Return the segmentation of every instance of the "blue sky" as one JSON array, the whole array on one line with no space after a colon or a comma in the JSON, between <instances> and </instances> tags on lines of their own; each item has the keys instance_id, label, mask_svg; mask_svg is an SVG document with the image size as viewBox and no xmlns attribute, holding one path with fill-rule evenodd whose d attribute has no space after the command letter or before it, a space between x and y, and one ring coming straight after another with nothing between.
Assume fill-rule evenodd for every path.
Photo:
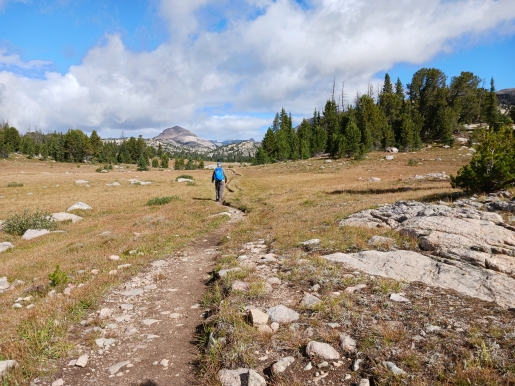
<instances>
[{"instance_id":1,"label":"blue sky","mask_svg":"<svg viewBox=\"0 0 515 386\"><path fill-rule=\"evenodd\" d=\"M334 78L338 84L345 81L345 91L351 101L356 92L366 92L368 85L379 86L386 72L408 84L414 72L423 67L435 67L444 71L449 79L463 71L471 71L485 80L485 86L493 76L498 90L515 86L515 0L403 0L399 3L379 0L297 0L134 0L123 2L112 0L0 0L0 120L5 120L23 132L37 128L47 132L79 128L89 133L95 129L103 137L136 136L153 137L169 126L180 125L204 138L217 139L250 138L261 139L276 112L283 107L297 120L311 116L315 108L322 109L330 93Z\"/></svg>"}]
</instances>

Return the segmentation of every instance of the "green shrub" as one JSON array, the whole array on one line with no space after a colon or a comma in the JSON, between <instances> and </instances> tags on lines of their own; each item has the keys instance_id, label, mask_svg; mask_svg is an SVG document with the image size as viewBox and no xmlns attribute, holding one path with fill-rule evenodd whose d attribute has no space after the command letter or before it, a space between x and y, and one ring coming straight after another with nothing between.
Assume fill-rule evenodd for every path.
<instances>
[{"instance_id":1,"label":"green shrub","mask_svg":"<svg viewBox=\"0 0 515 386\"><path fill-rule=\"evenodd\" d=\"M188 179L194 180L192 179L194 178L190 175L183 174L179 176L175 179L177 180L181 178Z\"/></svg>"},{"instance_id":2,"label":"green shrub","mask_svg":"<svg viewBox=\"0 0 515 386\"><path fill-rule=\"evenodd\" d=\"M159 159L156 158L152 159L152 166L153 168L157 168L159 167L158 160Z\"/></svg>"},{"instance_id":3,"label":"green shrub","mask_svg":"<svg viewBox=\"0 0 515 386\"><path fill-rule=\"evenodd\" d=\"M49 212L38 210L32 214L27 208L22 214L14 214L6 219L3 224L3 231L10 234L22 236L28 229L44 229L53 230L57 229L57 224L55 221L54 222Z\"/></svg>"},{"instance_id":4,"label":"green shrub","mask_svg":"<svg viewBox=\"0 0 515 386\"><path fill-rule=\"evenodd\" d=\"M7 187L23 187L23 183L11 182L10 181L7 185Z\"/></svg>"},{"instance_id":5,"label":"green shrub","mask_svg":"<svg viewBox=\"0 0 515 386\"><path fill-rule=\"evenodd\" d=\"M68 283L68 277L65 271L60 270L59 265L57 265L55 270L51 273L48 276L48 277L50 281L50 285L54 287L61 285L63 285Z\"/></svg>"},{"instance_id":6,"label":"green shrub","mask_svg":"<svg viewBox=\"0 0 515 386\"><path fill-rule=\"evenodd\" d=\"M453 188L459 188L476 193L497 191L515 185L515 136L513 131L508 125L496 132L492 130L486 130L481 132L478 139L479 143L476 147L476 151L469 164L460 168L456 176L450 175L451 184Z\"/></svg>"},{"instance_id":7,"label":"green shrub","mask_svg":"<svg viewBox=\"0 0 515 386\"><path fill-rule=\"evenodd\" d=\"M414 159L409 159L407 162L407 166L415 166L419 163Z\"/></svg>"},{"instance_id":8,"label":"green shrub","mask_svg":"<svg viewBox=\"0 0 515 386\"><path fill-rule=\"evenodd\" d=\"M147 206L162 205L164 205L172 201L176 200L180 200L180 197L176 196L167 196L163 197L157 197L150 200L146 203Z\"/></svg>"}]
</instances>

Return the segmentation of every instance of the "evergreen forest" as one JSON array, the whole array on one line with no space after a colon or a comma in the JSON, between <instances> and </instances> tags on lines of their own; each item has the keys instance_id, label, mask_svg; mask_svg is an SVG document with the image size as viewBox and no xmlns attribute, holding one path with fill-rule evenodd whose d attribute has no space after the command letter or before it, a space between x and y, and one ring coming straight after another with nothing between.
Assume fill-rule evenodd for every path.
<instances>
[{"instance_id":1,"label":"evergreen forest","mask_svg":"<svg viewBox=\"0 0 515 386\"><path fill-rule=\"evenodd\" d=\"M297 129L293 129L291 116L284 109L275 116L272 126L268 128L254 161L258 164L289 160L306 159L319 153L329 153L331 157L351 157L359 159L372 150L383 150L389 147L396 147L401 151L411 151L419 149L423 143L434 142L452 146L454 142L453 134L462 130L465 124L483 123L496 132L504 125L512 123L514 109L501 113L499 109L493 77L489 89L485 88L483 80L471 72L462 72L448 81L447 77L441 70L432 68L422 68L413 75L411 82L404 87L399 78L394 85L388 73L385 74L383 86L376 95L371 86L366 94L356 96L354 103L345 104L345 96L343 88L337 103L334 84L332 96L326 103L323 112L315 110L312 118L308 120L304 119Z\"/></svg>"}]
</instances>

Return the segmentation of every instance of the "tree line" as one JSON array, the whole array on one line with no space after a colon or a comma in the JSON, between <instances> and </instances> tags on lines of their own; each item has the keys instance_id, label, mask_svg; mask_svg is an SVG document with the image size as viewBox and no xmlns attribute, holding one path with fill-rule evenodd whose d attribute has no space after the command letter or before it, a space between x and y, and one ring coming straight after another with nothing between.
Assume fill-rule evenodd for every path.
<instances>
[{"instance_id":1,"label":"tree line","mask_svg":"<svg viewBox=\"0 0 515 386\"><path fill-rule=\"evenodd\" d=\"M51 159L60 162L80 163L84 162L110 164L136 164L139 170L147 170L150 165L155 168L168 168L171 153L163 151L161 144L157 149L152 146L148 146L141 135L137 138L133 137L120 141L103 141L95 130L88 136L79 129L71 129L64 133L57 133L43 134L40 130L30 131L21 136L17 129L4 122L0 127L0 158L8 158L10 153L17 152L25 155L29 158L37 157L43 160ZM177 169L193 170L204 167L204 161L200 159L178 157L175 162Z\"/></svg>"},{"instance_id":2,"label":"tree line","mask_svg":"<svg viewBox=\"0 0 515 386\"><path fill-rule=\"evenodd\" d=\"M455 142L453 134L459 131L465 124L484 123L496 131L513 120L507 115L500 113L493 78L489 89L485 89L483 80L471 72L463 72L458 76L452 77L448 85L447 77L441 70L432 68L422 68L413 75L411 82L404 87L399 78L394 85L388 73L385 74L384 83L376 96L371 86L365 95L357 95L353 104L345 104L344 86L337 104L334 84L332 96L326 103L323 112L315 110L312 118L308 120L304 119L297 129L293 129L291 116L283 109L277 114L265 135L261 146L257 152L255 162L259 164L278 161L306 159L318 153L329 153L331 157L349 157L360 158L370 151L396 147L402 151L410 151L419 149L423 143L437 141L443 144L451 145Z\"/></svg>"}]
</instances>

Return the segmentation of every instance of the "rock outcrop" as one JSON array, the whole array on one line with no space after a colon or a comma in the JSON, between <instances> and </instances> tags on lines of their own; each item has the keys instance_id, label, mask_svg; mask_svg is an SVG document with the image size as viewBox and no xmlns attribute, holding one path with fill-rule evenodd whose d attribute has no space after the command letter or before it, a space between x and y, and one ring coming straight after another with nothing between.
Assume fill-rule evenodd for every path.
<instances>
[{"instance_id":1,"label":"rock outcrop","mask_svg":"<svg viewBox=\"0 0 515 386\"><path fill-rule=\"evenodd\" d=\"M507 307L514 307L513 289L515 285L515 228L503 222L503 218L499 214L478 210L485 204L471 200L463 200L455 203L454 207L442 203L435 205L412 201L401 201L375 209L369 209L352 215L340 222L340 226L352 226L395 229L404 236L416 239L422 251L426 251L430 256L411 251L392 251L388 252L368 251L351 254L339 253L325 256L328 260L342 262L375 275L386 276L400 280L419 281L444 288L453 288L462 293L482 299L496 302Z\"/></svg>"}]
</instances>

